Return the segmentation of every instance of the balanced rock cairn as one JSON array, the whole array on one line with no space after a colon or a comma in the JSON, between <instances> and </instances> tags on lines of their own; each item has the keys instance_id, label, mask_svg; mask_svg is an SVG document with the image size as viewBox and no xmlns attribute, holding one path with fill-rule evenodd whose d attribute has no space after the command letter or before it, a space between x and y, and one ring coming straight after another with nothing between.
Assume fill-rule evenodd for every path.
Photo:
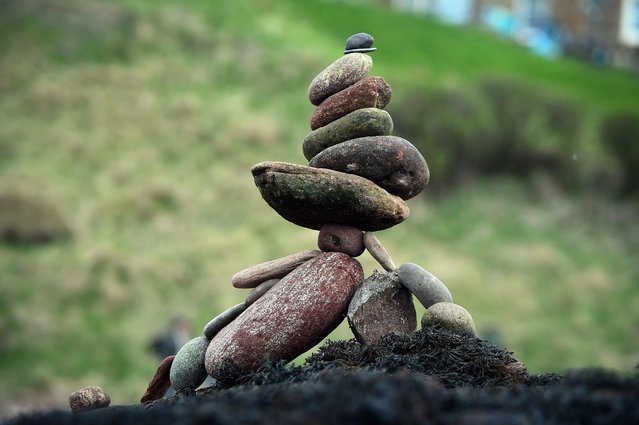
<instances>
[{"instance_id":1,"label":"balanced rock cairn","mask_svg":"<svg viewBox=\"0 0 639 425\"><path fill-rule=\"evenodd\" d=\"M440 280L416 264L408 263L397 268L373 232L397 225L408 217L409 209L405 201L419 194L428 182L429 172L425 159L409 141L392 135L393 123L390 115L382 109L390 102L391 88L381 76L367 76L372 67L373 38L363 32L348 38L344 54L313 79L308 90L309 100L317 107L310 120L311 131L303 141L303 153L310 164L302 165L280 162L263 162L252 167L252 174L264 200L286 220L303 227L319 230L318 250L308 250L253 266L234 275L231 283L237 288L253 288L244 302L232 307L210 321L203 329L203 335L191 340L175 355L163 361L141 401L145 402L164 397L169 381L178 392L191 392L201 385L208 375L218 379L227 365L238 366L245 370L255 370L267 362L290 361L319 343L347 317L354 335L361 344L369 344L390 333L413 333L417 326L412 294L427 308L421 326L441 325L453 331L475 335L472 319L465 309L453 303L450 292ZM365 280L362 267L356 259L366 249L380 264L386 272L375 272Z\"/></svg>"}]
</instances>

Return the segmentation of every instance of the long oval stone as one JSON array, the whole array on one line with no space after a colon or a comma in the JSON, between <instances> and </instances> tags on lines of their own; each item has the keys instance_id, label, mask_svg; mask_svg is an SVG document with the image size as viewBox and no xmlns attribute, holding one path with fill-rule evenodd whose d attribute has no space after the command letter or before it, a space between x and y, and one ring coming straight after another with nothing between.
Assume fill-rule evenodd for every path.
<instances>
[{"instance_id":1,"label":"long oval stone","mask_svg":"<svg viewBox=\"0 0 639 425\"><path fill-rule=\"evenodd\" d=\"M348 319L350 327L356 339L363 344L369 344L379 340L382 336L392 333L399 333L408 334L414 332L417 327L416 313L411 294L400 282L396 272L382 273L375 271L371 276L367 278L356 292L349 306L348 313Z\"/></svg>"},{"instance_id":2,"label":"long oval stone","mask_svg":"<svg viewBox=\"0 0 639 425\"><path fill-rule=\"evenodd\" d=\"M325 149L336 144L349 140L367 136L390 135L393 129L393 122L389 113L381 109L375 108L365 108L356 110L332 122L309 133L305 138L303 142L303 152L307 160L310 160L316 155Z\"/></svg>"},{"instance_id":3,"label":"long oval stone","mask_svg":"<svg viewBox=\"0 0 639 425\"><path fill-rule=\"evenodd\" d=\"M240 303L226 310L217 316L212 319L207 323L203 329L203 333L206 338L211 339L222 329L238 317L247 307L244 303Z\"/></svg>"},{"instance_id":4,"label":"long oval stone","mask_svg":"<svg viewBox=\"0 0 639 425\"><path fill-rule=\"evenodd\" d=\"M339 118L344 116L353 111L359 109L372 107L382 109L390 102L392 91L389 85L382 77L376 76L364 78L351 86L329 97L323 101L313 113L310 124L313 131L332 122Z\"/></svg>"},{"instance_id":5,"label":"long oval stone","mask_svg":"<svg viewBox=\"0 0 639 425\"><path fill-rule=\"evenodd\" d=\"M288 362L314 346L331 332L343 320L350 300L363 278L363 271L360 263L346 254L332 252L322 254L297 268L253 304L239 317L214 337L207 350L205 361L207 372L215 378L226 361L232 362L246 370L254 370L260 367L263 363L283 360Z\"/></svg>"},{"instance_id":6,"label":"long oval stone","mask_svg":"<svg viewBox=\"0 0 639 425\"><path fill-rule=\"evenodd\" d=\"M372 181L389 192L406 200L415 196L421 192L429 180L429 172L427 164L420 152L409 142L402 138L394 136L373 136L359 138L334 145L317 154L308 164L313 167L326 168L358 175Z\"/></svg>"},{"instance_id":7,"label":"long oval stone","mask_svg":"<svg viewBox=\"0 0 639 425\"><path fill-rule=\"evenodd\" d=\"M319 250L308 250L293 254L273 260L258 264L238 272L232 277L231 281L234 287L239 288L253 288L257 286L261 283L269 279L276 278L281 278L303 263L311 259L320 254Z\"/></svg>"},{"instance_id":8,"label":"long oval stone","mask_svg":"<svg viewBox=\"0 0 639 425\"><path fill-rule=\"evenodd\" d=\"M432 274L417 264L409 263L404 263L398 269L399 281L412 292L424 307L428 309L431 306L437 303L444 302L452 303L453 299L451 293L444 283Z\"/></svg>"},{"instance_id":9,"label":"long oval stone","mask_svg":"<svg viewBox=\"0 0 639 425\"><path fill-rule=\"evenodd\" d=\"M318 105L326 98L352 85L366 76L372 67L372 58L366 54L360 53L354 53L339 58L316 76L312 81L308 90L308 95L309 99L313 105Z\"/></svg>"},{"instance_id":10,"label":"long oval stone","mask_svg":"<svg viewBox=\"0 0 639 425\"><path fill-rule=\"evenodd\" d=\"M409 208L402 199L389 193L369 180L356 175L282 162L262 162L252 167L255 182L266 202L285 219L300 226L318 230L325 224L342 224L352 226L364 231L386 229L398 224L409 216Z\"/></svg>"}]
</instances>

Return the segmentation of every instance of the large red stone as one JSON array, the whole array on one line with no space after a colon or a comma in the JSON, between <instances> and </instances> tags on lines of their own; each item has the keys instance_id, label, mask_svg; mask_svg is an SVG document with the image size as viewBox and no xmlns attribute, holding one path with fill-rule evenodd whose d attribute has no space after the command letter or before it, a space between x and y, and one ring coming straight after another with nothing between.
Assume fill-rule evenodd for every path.
<instances>
[{"instance_id":1,"label":"large red stone","mask_svg":"<svg viewBox=\"0 0 639 425\"><path fill-rule=\"evenodd\" d=\"M323 253L302 265L289 274L213 338L206 352L205 363L207 372L215 378L219 377L220 368L227 359L244 369L254 370L264 363L282 360L289 361L316 345L341 323L345 316L350 300L363 279L363 270L358 261L343 253L331 252Z\"/></svg>"}]
</instances>

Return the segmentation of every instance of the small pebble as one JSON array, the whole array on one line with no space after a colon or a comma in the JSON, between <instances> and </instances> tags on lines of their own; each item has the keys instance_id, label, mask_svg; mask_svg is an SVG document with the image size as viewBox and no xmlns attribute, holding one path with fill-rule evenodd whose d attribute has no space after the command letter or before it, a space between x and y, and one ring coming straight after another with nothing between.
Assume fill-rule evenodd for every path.
<instances>
[{"instance_id":1,"label":"small pebble","mask_svg":"<svg viewBox=\"0 0 639 425\"><path fill-rule=\"evenodd\" d=\"M204 336L209 339L212 339L219 331L230 323L242 313L248 307L245 303L241 303L230 308L225 311L208 322L203 331Z\"/></svg>"},{"instance_id":2,"label":"small pebble","mask_svg":"<svg viewBox=\"0 0 639 425\"><path fill-rule=\"evenodd\" d=\"M476 334L474 323L472 317L468 311L459 305L449 302L439 302L427 308L421 320L422 328L426 328L435 324L438 324L451 332L475 336Z\"/></svg>"},{"instance_id":3,"label":"small pebble","mask_svg":"<svg viewBox=\"0 0 639 425\"><path fill-rule=\"evenodd\" d=\"M325 252L340 252L356 257L362 254L364 250L363 235L362 231L354 227L344 225L332 224L328 224L321 227L318 237L318 247Z\"/></svg>"},{"instance_id":4,"label":"small pebble","mask_svg":"<svg viewBox=\"0 0 639 425\"><path fill-rule=\"evenodd\" d=\"M358 52L362 53L367 52L371 52L377 49L373 47L374 39L370 34L364 33L358 33L349 37L346 42L345 47L344 54L350 54Z\"/></svg>"},{"instance_id":5,"label":"small pebble","mask_svg":"<svg viewBox=\"0 0 639 425\"><path fill-rule=\"evenodd\" d=\"M254 303L258 299L268 292L274 285L278 283L282 279L270 279L260 284L251 291L246 298L244 303L247 307Z\"/></svg>"},{"instance_id":6,"label":"small pebble","mask_svg":"<svg viewBox=\"0 0 639 425\"><path fill-rule=\"evenodd\" d=\"M98 386L89 386L72 393L69 397L70 410L75 413L108 407L111 402L110 396L101 388Z\"/></svg>"},{"instance_id":7,"label":"small pebble","mask_svg":"<svg viewBox=\"0 0 639 425\"><path fill-rule=\"evenodd\" d=\"M372 232L365 232L363 238L363 242L366 249L377 262L387 271L394 271L396 267L392 259L386 250L381 243Z\"/></svg>"},{"instance_id":8,"label":"small pebble","mask_svg":"<svg viewBox=\"0 0 639 425\"><path fill-rule=\"evenodd\" d=\"M206 337L197 337L186 343L179 351L176 355L170 370L170 379L172 384L176 391L191 390L195 390L205 381L207 374L205 367L205 354L210 342Z\"/></svg>"},{"instance_id":9,"label":"small pebble","mask_svg":"<svg viewBox=\"0 0 639 425\"><path fill-rule=\"evenodd\" d=\"M163 398L171 385L170 376L170 371L175 355L172 355L167 357L161 362L148 386L146 391L140 400L141 403L145 403Z\"/></svg>"},{"instance_id":10,"label":"small pebble","mask_svg":"<svg viewBox=\"0 0 639 425\"><path fill-rule=\"evenodd\" d=\"M398 270L400 282L405 286L413 293L424 307L428 308L434 304L442 302L452 303L453 299L451 294L445 284L432 274L416 264L411 263L401 264Z\"/></svg>"},{"instance_id":11,"label":"small pebble","mask_svg":"<svg viewBox=\"0 0 639 425\"><path fill-rule=\"evenodd\" d=\"M261 283L269 279L276 278L281 278L285 276L300 265L309 260L315 257L322 252L318 250L308 250L284 257L258 264L243 270L235 274L232 278L232 283L235 288L253 288L257 286Z\"/></svg>"}]
</instances>

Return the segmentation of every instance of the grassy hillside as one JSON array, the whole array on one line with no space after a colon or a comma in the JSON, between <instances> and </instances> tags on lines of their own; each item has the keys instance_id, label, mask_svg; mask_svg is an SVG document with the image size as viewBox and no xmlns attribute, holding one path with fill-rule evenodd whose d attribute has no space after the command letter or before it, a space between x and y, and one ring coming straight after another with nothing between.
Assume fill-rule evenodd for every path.
<instances>
[{"instance_id":1,"label":"grassy hillside","mask_svg":"<svg viewBox=\"0 0 639 425\"><path fill-rule=\"evenodd\" d=\"M400 103L410 93L440 86L466 87L489 74L525 82L547 92L583 103L593 122L605 111L623 108L639 111L638 80L621 72L597 69L570 61L548 62L478 30L453 28L381 9L312 0L302 3L276 0L211 2L59 0L28 2L9 1L0 20L0 212L6 199L46 205L34 216L22 214L0 224L46 234L57 212L71 236L43 244L0 241L0 333L0 399L9 400L36 394L60 403L79 386L101 384L118 404L138 400L158 362L147 349L151 336L165 329L173 315L186 314L196 337L209 318L244 299L245 293L230 286L230 277L244 267L315 246L317 233L285 222L262 201L249 172L250 166L265 159L304 163L301 146L313 108L306 99L306 89L313 76L340 55L346 36L364 30L376 37L375 73L383 75L396 91L392 103ZM636 208L628 204L608 204L596 196L566 194L541 177L526 185L510 180L477 180L443 197L420 196L410 202L411 216L404 224L378 234L398 264L415 261L446 281L456 301L472 313L481 334L496 328L504 344L535 372L593 365L629 370L639 361L639 307ZM360 257L368 276L377 266L368 255ZM330 338L350 338L350 332L343 324Z\"/></svg>"}]
</instances>

